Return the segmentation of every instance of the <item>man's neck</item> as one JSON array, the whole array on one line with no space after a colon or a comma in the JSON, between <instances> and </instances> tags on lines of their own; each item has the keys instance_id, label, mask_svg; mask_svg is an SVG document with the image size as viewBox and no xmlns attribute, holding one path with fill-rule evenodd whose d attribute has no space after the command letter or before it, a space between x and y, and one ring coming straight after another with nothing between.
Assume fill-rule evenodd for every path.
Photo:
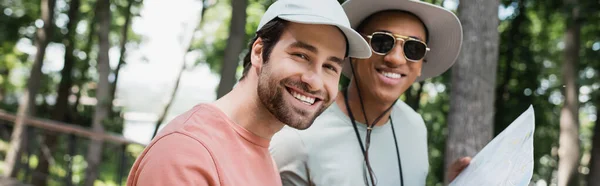
<instances>
[{"instance_id":1,"label":"man's neck","mask_svg":"<svg viewBox=\"0 0 600 186\"><path fill-rule=\"evenodd\" d=\"M252 133L265 139L270 140L273 135L281 129L284 125L267 110L259 99L256 87L249 86L247 82L239 82L233 90L221 98L215 101L215 105L233 121Z\"/></svg>"},{"instance_id":2,"label":"man's neck","mask_svg":"<svg viewBox=\"0 0 600 186\"><path fill-rule=\"evenodd\" d=\"M393 102L385 103L378 101L367 95L363 92L361 92L362 101L367 117L369 123L366 122L363 112L363 107L361 107L361 103L360 98L358 94L358 90L352 83L348 88L348 102L353 115L355 120L363 124L371 125L380 115L381 119L377 122L376 126L380 126L385 124L389 119L390 113L391 115L391 110L387 112L382 116L381 115L383 113L393 104ZM337 97L336 102L342 111L347 115L349 114L346 108L345 99L342 91L341 90Z\"/></svg>"}]
</instances>

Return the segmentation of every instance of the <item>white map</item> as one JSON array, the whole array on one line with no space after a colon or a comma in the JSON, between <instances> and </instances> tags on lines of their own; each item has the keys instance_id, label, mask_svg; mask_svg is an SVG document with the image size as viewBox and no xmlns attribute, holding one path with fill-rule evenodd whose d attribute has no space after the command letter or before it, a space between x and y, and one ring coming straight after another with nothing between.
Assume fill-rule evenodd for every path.
<instances>
[{"instance_id":1,"label":"white map","mask_svg":"<svg viewBox=\"0 0 600 186\"><path fill-rule=\"evenodd\" d=\"M527 186L532 178L533 170L533 137L535 125L534 108L531 106L489 143L473 158L470 164L454 181L450 183L450 186Z\"/></svg>"}]
</instances>

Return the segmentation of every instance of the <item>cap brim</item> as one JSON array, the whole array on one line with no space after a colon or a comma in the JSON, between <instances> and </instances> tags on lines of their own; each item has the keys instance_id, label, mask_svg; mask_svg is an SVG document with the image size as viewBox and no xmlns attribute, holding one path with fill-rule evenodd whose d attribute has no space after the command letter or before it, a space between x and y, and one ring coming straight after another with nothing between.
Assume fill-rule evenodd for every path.
<instances>
[{"instance_id":1,"label":"cap brim","mask_svg":"<svg viewBox=\"0 0 600 186\"><path fill-rule=\"evenodd\" d=\"M371 52L370 47L364 38L357 32L351 28L338 24L331 20L321 17L317 16L301 15L279 15L278 17L285 20L298 23L309 24L315 24L330 25L338 27L343 33L347 37L349 49L348 54L349 57L357 58L361 58L365 59L370 57L372 53Z\"/></svg>"},{"instance_id":2,"label":"cap brim","mask_svg":"<svg viewBox=\"0 0 600 186\"><path fill-rule=\"evenodd\" d=\"M431 50L424 59L428 62L423 63L421 75L416 81L422 81L426 79L440 75L450 68L454 63L459 55L462 43L462 27L459 20L455 14L441 7L424 2L409 0L378 0L374 1L368 0L349 0L342 5L348 17L353 28L356 28L364 19L373 14L385 10L401 10L413 13L423 21L428 31L428 45ZM346 60L343 68L343 74L348 77L352 77L351 69L349 69L349 60Z\"/></svg>"}]
</instances>

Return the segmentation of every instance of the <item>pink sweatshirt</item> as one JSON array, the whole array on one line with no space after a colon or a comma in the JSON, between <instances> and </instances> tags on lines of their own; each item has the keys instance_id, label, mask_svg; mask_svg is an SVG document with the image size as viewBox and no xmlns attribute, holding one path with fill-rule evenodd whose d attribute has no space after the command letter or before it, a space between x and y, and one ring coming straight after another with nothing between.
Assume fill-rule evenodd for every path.
<instances>
[{"instance_id":1,"label":"pink sweatshirt","mask_svg":"<svg viewBox=\"0 0 600 186\"><path fill-rule=\"evenodd\" d=\"M215 106L208 104L199 104L189 111L177 117L162 129L137 159L132 168L127 181L127 186L244 186L281 186L281 180L273 160L268 150L269 140L259 137L233 122Z\"/></svg>"}]
</instances>

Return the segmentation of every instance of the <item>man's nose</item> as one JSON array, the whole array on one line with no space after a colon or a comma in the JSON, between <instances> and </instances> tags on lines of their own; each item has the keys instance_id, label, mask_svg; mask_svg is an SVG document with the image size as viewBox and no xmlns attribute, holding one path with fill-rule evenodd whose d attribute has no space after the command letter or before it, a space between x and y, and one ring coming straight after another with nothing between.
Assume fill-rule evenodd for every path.
<instances>
[{"instance_id":1,"label":"man's nose","mask_svg":"<svg viewBox=\"0 0 600 186\"><path fill-rule=\"evenodd\" d=\"M394 47L393 46L392 50L385 55L384 60L386 63L387 64L394 67L395 66L406 64L406 59L404 56L403 45L403 41L398 41Z\"/></svg>"},{"instance_id":2,"label":"man's nose","mask_svg":"<svg viewBox=\"0 0 600 186\"><path fill-rule=\"evenodd\" d=\"M301 81L307 84L310 91L318 91L323 85L323 81L318 70L310 70L302 74L301 79Z\"/></svg>"}]
</instances>

